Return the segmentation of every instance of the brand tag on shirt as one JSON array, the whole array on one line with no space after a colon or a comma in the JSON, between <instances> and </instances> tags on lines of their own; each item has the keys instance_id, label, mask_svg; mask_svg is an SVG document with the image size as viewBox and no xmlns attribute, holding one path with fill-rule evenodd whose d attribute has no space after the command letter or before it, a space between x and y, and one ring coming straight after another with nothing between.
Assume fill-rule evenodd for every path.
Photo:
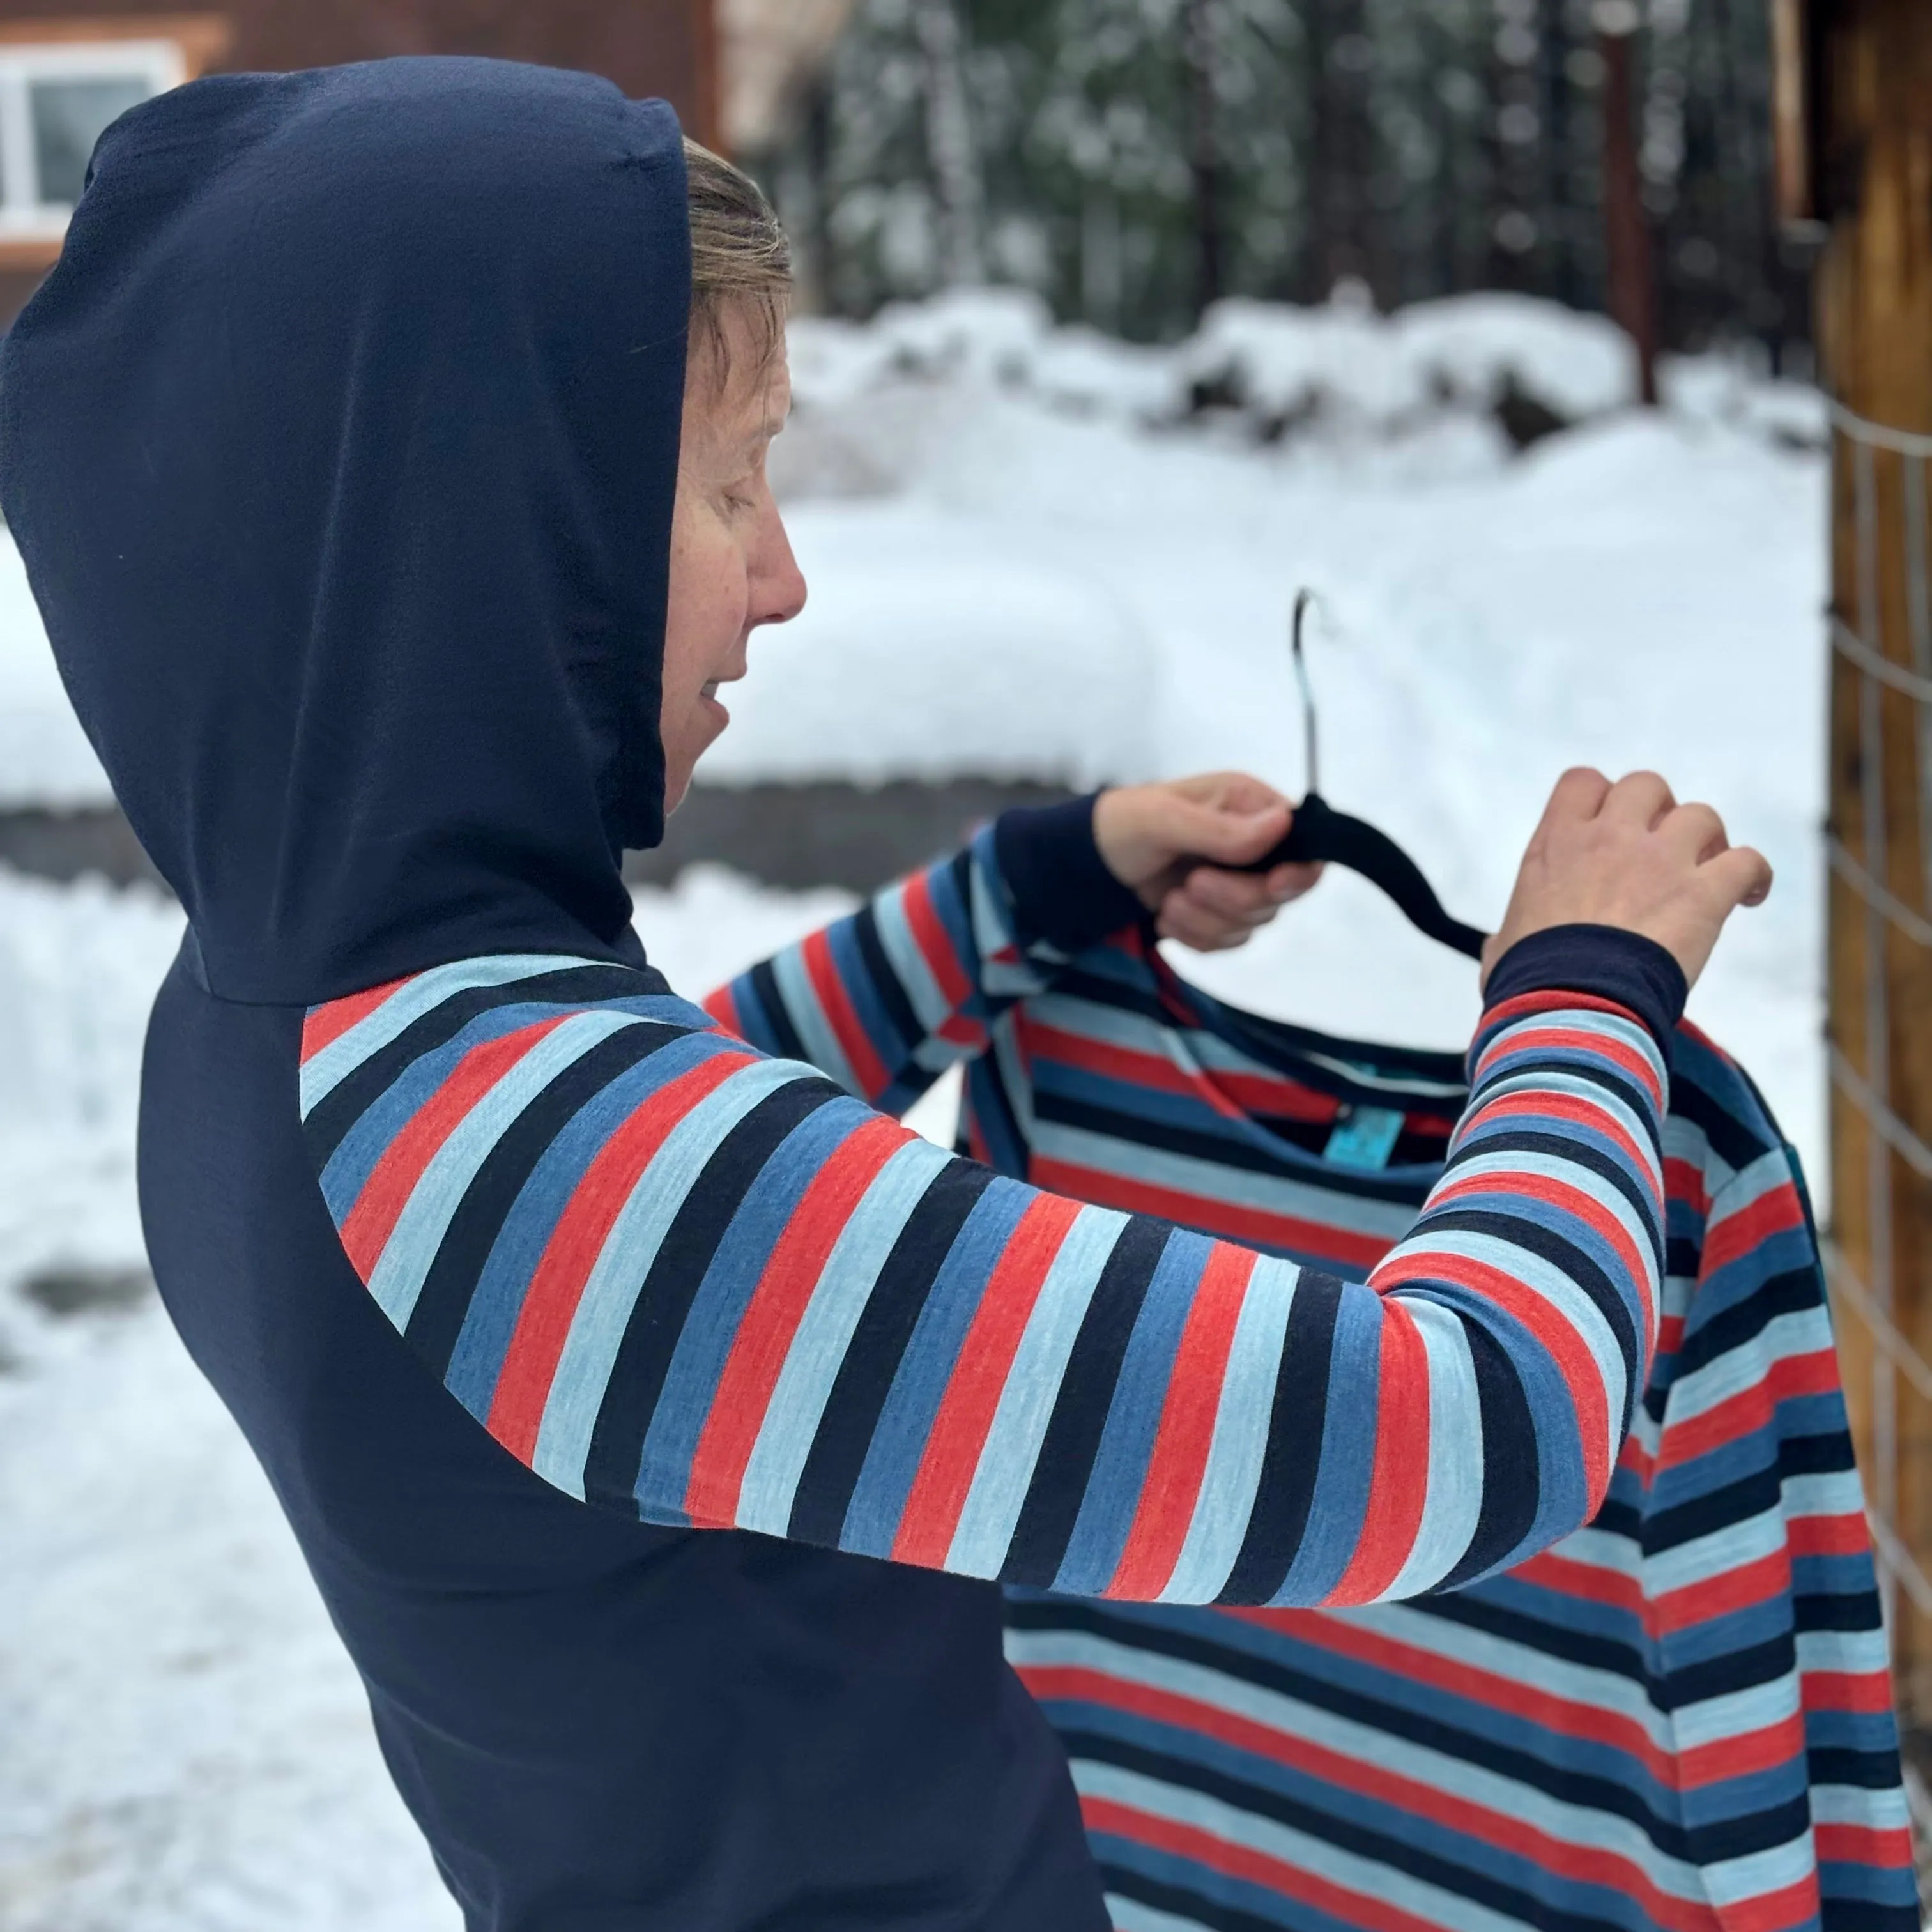
<instances>
[{"instance_id":1,"label":"brand tag on shirt","mask_svg":"<svg viewBox=\"0 0 1932 1932\"><path fill-rule=\"evenodd\" d=\"M1402 1112L1365 1106L1346 1108L1338 1118L1324 1150L1326 1160L1353 1169L1373 1171L1385 1168L1402 1132L1406 1118Z\"/></svg>"}]
</instances>

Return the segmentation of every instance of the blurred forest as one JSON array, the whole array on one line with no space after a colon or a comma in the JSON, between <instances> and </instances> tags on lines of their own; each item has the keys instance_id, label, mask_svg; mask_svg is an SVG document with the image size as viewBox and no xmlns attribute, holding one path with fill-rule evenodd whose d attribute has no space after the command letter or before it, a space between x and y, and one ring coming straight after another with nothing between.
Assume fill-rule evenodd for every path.
<instances>
[{"instance_id":1,"label":"blurred forest","mask_svg":"<svg viewBox=\"0 0 1932 1932\"><path fill-rule=\"evenodd\" d=\"M1382 308L1474 289L1510 289L1619 314L1630 299L1631 236L1642 255L1640 301L1665 347L1754 342L1772 365L1798 375L1810 370L1804 265L1780 236L1771 210L1770 54L1766 0L861 0L778 150L755 159L799 243L818 305L853 316L947 285L994 280L1036 288L1060 316L1144 340L1184 335L1222 295L1317 302L1347 282L1364 284Z\"/></svg>"}]
</instances>

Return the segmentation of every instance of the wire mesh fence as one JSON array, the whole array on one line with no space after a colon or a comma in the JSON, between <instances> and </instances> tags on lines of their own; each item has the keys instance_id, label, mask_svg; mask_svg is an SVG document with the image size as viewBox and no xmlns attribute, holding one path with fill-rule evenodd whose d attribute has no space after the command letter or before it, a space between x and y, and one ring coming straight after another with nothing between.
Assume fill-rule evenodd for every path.
<instances>
[{"instance_id":1,"label":"wire mesh fence","mask_svg":"<svg viewBox=\"0 0 1932 1932\"><path fill-rule=\"evenodd\" d=\"M1923 1127L1932 1111L1932 569L1928 569L1928 479L1932 437L1892 430L1839 406L1834 410L1838 598L1832 621L1834 808L1826 836L1832 898L1832 1028L1828 1046L1834 1184L1833 1226L1826 1261L1906 1736L1907 1784L1924 1859L1932 1829L1932 1148Z\"/></svg>"}]
</instances>

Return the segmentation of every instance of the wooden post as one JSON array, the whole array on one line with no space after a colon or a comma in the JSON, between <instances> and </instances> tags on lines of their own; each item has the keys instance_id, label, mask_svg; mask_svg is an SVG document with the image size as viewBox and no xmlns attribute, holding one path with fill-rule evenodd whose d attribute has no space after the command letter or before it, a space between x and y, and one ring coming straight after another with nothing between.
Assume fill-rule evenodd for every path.
<instances>
[{"instance_id":1,"label":"wooden post","mask_svg":"<svg viewBox=\"0 0 1932 1932\"><path fill-rule=\"evenodd\" d=\"M1834 442L1828 937L1834 1282L1840 1347L1859 1454L1885 1562L1904 1713L1932 1729L1932 9L1922 0L1810 0L1809 12L1786 4L1782 40L1804 47L1804 73L1786 77L1780 100L1789 125L1804 128L1808 89L1815 156L1786 152L1786 212L1812 208L1829 229L1819 289L1819 327L1827 380L1839 410Z\"/></svg>"},{"instance_id":2,"label":"wooden post","mask_svg":"<svg viewBox=\"0 0 1932 1932\"><path fill-rule=\"evenodd\" d=\"M1633 43L1639 17L1634 7L1599 7L1599 48L1605 71L1602 100L1604 126L1603 191L1606 236L1609 305L1612 316L1632 338L1638 356L1640 400L1648 406L1658 400L1656 372L1659 343L1652 239L1643 202L1636 139Z\"/></svg>"}]
</instances>

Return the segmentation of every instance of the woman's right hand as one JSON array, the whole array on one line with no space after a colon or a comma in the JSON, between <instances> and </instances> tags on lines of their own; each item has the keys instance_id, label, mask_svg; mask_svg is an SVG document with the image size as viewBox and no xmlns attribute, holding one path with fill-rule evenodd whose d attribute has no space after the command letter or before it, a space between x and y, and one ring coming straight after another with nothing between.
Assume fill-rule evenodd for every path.
<instances>
[{"instance_id":1,"label":"woman's right hand","mask_svg":"<svg viewBox=\"0 0 1932 1932\"><path fill-rule=\"evenodd\" d=\"M1487 944L1482 957L1484 980L1509 948L1537 931L1576 922L1634 931L1660 944L1676 957L1691 985L1700 977L1726 920L1738 907L1761 905L1772 889L1772 868L1756 850L1730 847L1722 819L1708 805L1678 805L1667 782L1654 772L1636 773L1614 783L1593 769L1576 769L1560 779L1526 854L1502 928Z\"/></svg>"}]
</instances>

